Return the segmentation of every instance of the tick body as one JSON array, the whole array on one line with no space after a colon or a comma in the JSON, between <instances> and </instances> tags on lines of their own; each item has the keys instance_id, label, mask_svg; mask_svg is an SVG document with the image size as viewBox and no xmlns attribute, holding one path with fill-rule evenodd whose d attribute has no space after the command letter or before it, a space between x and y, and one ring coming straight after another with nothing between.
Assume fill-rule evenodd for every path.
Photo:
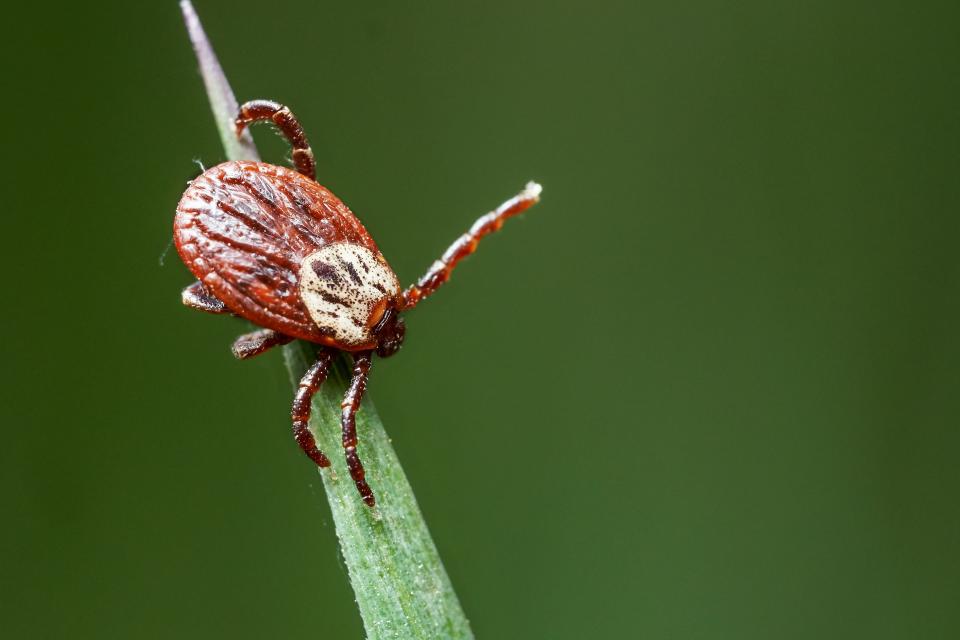
<instances>
[{"instance_id":1,"label":"tick body","mask_svg":"<svg viewBox=\"0 0 960 640\"><path fill-rule=\"evenodd\" d=\"M341 406L342 441L349 471L365 503L372 507L376 503L357 452L355 419L366 385L374 353L385 358L397 352L406 331L402 315L445 283L457 263L475 250L480 238L500 228L505 220L538 202L540 186L530 182L524 191L481 218L445 252L416 284L404 289L366 229L342 201L314 180L315 159L300 125L286 106L263 100L244 103L236 120L237 134L256 120L271 120L292 144L295 170L259 162L227 162L210 168L192 182L178 204L174 225L174 239L179 255L198 280L184 290L182 298L185 305L207 312L235 314L263 328L238 338L232 349L237 358L246 359L298 338L318 344L316 362L308 369L298 387L291 412L295 440L317 466L330 466L329 458L318 450L308 425L312 397L325 380L335 351L351 351L354 361L353 377Z\"/></svg>"}]
</instances>

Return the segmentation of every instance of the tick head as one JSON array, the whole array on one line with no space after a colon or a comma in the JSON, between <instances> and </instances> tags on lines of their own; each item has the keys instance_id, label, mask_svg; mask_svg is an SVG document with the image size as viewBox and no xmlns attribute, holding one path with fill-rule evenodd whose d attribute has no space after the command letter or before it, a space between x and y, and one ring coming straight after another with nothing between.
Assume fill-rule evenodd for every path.
<instances>
[{"instance_id":1,"label":"tick head","mask_svg":"<svg viewBox=\"0 0 960 640\"><path fill-rule=\"evenodd\" d=\"M403 319L398 311L393 306L389 306L383 313L383 316L374 328L373 332L378 341L376 349L377 355L384 358L391 356L399 350L402 345L405 334L405 324Z\"/></svg>"}]
</instances>

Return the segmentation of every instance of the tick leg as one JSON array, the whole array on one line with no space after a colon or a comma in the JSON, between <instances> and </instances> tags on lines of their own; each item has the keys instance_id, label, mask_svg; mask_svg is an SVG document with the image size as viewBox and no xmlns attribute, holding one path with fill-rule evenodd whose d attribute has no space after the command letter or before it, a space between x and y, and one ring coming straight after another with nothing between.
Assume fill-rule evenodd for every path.
<instances>
[{"instance_id":1,"label":"tick leg","mask_svg":"<svg viewBox=\"0 0 960 640\"><path fill-rule=\"evenodd\" d=\"M522 192L503 203L496 209L479 218L466 233L457 239L417 282L403 292L403 308L408 309L413 307L438 289L442 284L448 280L453 270L460 261L475 251L480 240L485 236L500 229L507 219L522 212L539 201L541 185L530 181Z\"/></svg>"},{"instance_id":2,"label":"tick leg","mask_svg":"<svg viewBox=\"0 0 960 640\"><path fill-rule=\"evenodd\" d=\"M358 440L356 430L356 415L365 390L371 365L371 350L354 354L353 375L348 389L341 404L341 411L342 441L345 453L347 465L352 478L365 503L372 508L375 504L374 494L365 480L365 472L356 450Z\"/></svg>"},{"instance_id":3,"label":"tick leg","mask_svg":"<svg viewBox=\"0 0 960 640\"><path fill-rule=\"evenodd\" d=\"M312 405L312 398L328 375L333 353L329 350L324 348L319 351L316 360L303 376L298 386L292 405L291 415L293 426L293 434L297 443L310 459L314 461L319 467L330 467L330 461L316 446L315 440L308 428Z\"/></svg>"},{"instance_id":4,"label":"tick leg","mask_svg":"<svg viewBox=\"0 0 960 640\"><path fill-rule=\"evenodd\" d=\"M208 291L199 280L182 290L182 301L185 306L201 311L209 313L218 314L230 313L225 304Z\"/></svg>"},{"instance_id":5,"label":"tick leg","mask_svg":"<svg viewBox=\"0 0 960 640\"><path fill-rule=\"evenodd\" d=\"M257 331L239 336L234 343L232 347L233 354L239 359L247 359L261 354L273 347L291 342L294 338L278 332L268 329L262 329Z\"/></svg>"},{"instance_id":6,"label":"tick leg","mask_svg":"<svg viewBox=\"0 0 960 640\"><path fill-rule=\"evenodd\" d=\"M292 157L294 165L299 172L311 179L315 179L315 159L301 125L291 111L285 106L271 100L255 100L244 103L241 107L235 122L236 130L238 137L247 126L257 121L268 120L274 123L288 140L292 147Z\"/></svg>"}]
</instances>

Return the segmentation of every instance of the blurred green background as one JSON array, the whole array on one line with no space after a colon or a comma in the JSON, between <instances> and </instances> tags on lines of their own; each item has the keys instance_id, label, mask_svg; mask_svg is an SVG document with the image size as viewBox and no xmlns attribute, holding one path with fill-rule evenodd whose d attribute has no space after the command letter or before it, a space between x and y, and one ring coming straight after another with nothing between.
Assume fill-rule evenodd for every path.
<instances>
[{"instance_id":1,"label":"blurred green background","mask_svg":"<svg viewBox=\"0 0 960 640\"><path fill-rule=\"evenodd\" d=\"M589 2L377 3L197 1L197 9L241 100L268 97L288 103L301 118L319 158L319 176L361 216L404 283L413 280L473 220L534 177L546 186L542 205L483 244L441 293L407 317L409 336L401 356L376 363L370 387L475 631L480 638L949 638L960 637L960 356L957 247L960 236L960 43L956 2ZM0 479L0 625L5 638L347 638L363 636L318 476L288 435L290 387L278 353L240 364L227 351L242 322L187 311L178 299L190 276L168 246L174 207L188 179L223 156L175 1L148 3L22 3L4 8L4 217ZM285 147L260 127L254 132L265 158L283 163Z\"/></svg>"}]
</instances>

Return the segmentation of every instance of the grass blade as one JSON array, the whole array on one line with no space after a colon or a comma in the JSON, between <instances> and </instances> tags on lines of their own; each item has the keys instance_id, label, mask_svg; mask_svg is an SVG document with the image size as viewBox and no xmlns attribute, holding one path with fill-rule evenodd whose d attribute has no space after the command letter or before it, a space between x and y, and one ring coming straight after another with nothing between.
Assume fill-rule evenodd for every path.
<instances>
[{"instance_id":1,"label":"grass blade","mask_svg":"<svg viewBox=\"0 0 960 640\"><path fill-rule=\"evenodd\" d=\"M238 111L239 105L212 47L208 40L198 16L189 0L181 0L180 5L189 36L199 63L200 71L225 153L227 158L233 160L251 160L256 161L260 159L255 145L248 129L240 137L236 136L233 121Z\"/></svg>"},{"instance_id":2,"label":"grass blade","mask_svg":"<svg viewBox=\"0 0 960 640\"><path fill-rule=\"evenodd\" d=\"M368 394L356 419L360 441L359 449L378 500L377 510L368 509L357 494L340 451L340 403L350 373L347 358L339 357L329 378L314 399L311 426L319 447L327 452L333 462L334 474L320 473L367 636L372 640L387 638L433 639L442 638L465 639L474 637L447 575L412 491ZM189 0L182 0L181 6L227 158L234 160L258 160L256 146L248 135L238 140L233 131L232 120L237 111L237 101ZM315 356L311 344L298 341L284 347L284 360L294 386Z\"/></svg>"}]
</instances>

